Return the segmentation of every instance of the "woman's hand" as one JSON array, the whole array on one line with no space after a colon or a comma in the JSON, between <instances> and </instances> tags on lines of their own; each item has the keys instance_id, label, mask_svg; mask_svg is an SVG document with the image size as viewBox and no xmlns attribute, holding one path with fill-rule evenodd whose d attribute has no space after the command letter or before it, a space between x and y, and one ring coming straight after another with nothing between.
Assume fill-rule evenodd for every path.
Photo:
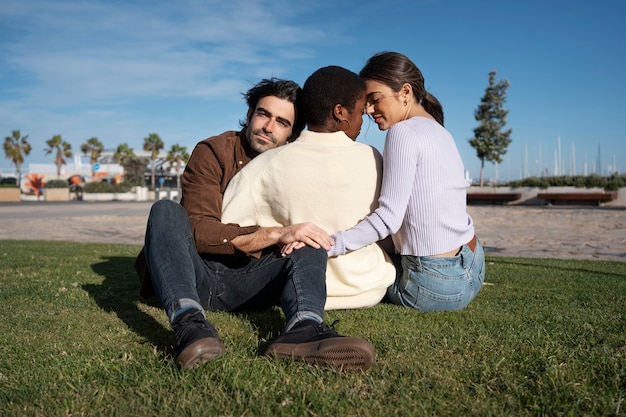
<instances>
[{"instance_id":1,"label":"woman's hand","mask_svg":"<svg viewBox=\"0 0 626 417\"><path fill-rule=\"evenodd\" d=\"M282 256L287 256L293 252L293 251L301 248L307 245L305 243L300 241L295 241L297 242L292 242L285 245L283 247L281 251Z\"/></svg>"}]
</instances>

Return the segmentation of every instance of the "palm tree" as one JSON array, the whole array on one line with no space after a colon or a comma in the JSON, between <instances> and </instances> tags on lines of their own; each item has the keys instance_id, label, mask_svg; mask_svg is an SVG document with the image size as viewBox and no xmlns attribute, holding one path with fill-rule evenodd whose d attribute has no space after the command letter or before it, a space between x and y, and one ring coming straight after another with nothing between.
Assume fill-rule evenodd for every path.
<instances>
[{"instance_id":1,"label":"palm tree","mask_svg":"<svg viewBox=\"0 0 626 417\"><path fill-rule=\"evenodd\" d=\"M46 155L50 154L56 151L54 161L57 168L57 176L60 177L62 172L62 166L66 163L65 158L71 158L73 154L72 155L71 148L71 144L70 144L62 139L61 135L55 135L46 142L49 148L45 150Z\"/></svg>"},{"instance_id":2,"label":"palm tree","mask_svg":"<svg viewBox=\"0 0 626 417\"><path fill-rule=\"evenodd\" d=\"M143 147L144 151L149 151L151 154L151 180L152 188L155 189L155 161L159 154L159 150L163 149L164 144L160 137L155 133L151 133L148 137L144 138L144 143Z\"/></svg>"},{"instance_id":3,"label":"palm tree","mask_svg":"<svg viewBox=\"0 0 626 417\"><path fill-rule=\"evenodd\" d=\"M32 149L31 145L27 141L29 135L21 136L20 130L12 130L12 136L5 137L4 147L6 158L10 159L16 167L17 177L17 183L18 187L21 187L21 166L24 161L24 156L28 155Z\"/></svg>"},{"instance_id":4,"label":"palm tree","mask_svg":"<svg viewBox=\"0 0 626 417\"><path fill-rule=\"evenodd\" d=\"M180 191L180 171L182 163L187 163L190 157L189 153L187 151L187 147L174 144L168 152L166 157L166 161L168 161L171 169L174 165L176 169L177 187Z\"/></svg>"},{"instance_id":5,"label":"palm tree","mask_svg":"<svg viewBox=\"0 0 626 417\"><path fill-rule=\"evenodd\" d=\"M81 150L85 156L89 155L90 159L92 178L95 178L96 172L94 167L104 149L103 145L96 137L92 137L85 142L81 146Z\"/></svg>"},{"instance_id":6,"label":"palm tree","mask_svg":"<svg viewBox=\"0 0 626 417\"><path fill-rule=\"evenodd\" d=\"M135 157L134 150L126 143L122 143L117 147L116 151L113 156L115 160L116 161L121 165L123 166L126 161L131 157Z\"/></svg>"}]
</instances>

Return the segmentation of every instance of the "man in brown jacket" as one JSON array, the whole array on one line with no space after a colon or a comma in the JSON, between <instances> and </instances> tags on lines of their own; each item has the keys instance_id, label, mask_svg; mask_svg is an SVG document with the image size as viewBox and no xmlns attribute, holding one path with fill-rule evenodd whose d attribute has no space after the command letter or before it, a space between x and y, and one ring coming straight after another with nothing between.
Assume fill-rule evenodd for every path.
<instances>
[{"instance_id":1,"label":"man in brown jacket","mask_svg":"<svg viewBox=\"0 0 626 417\"><path fill-rule=\"evenodd\" d=\"M373 345L363 339L339 336L333 327L323 322L326 294L325 276L328 250L333 242L329 235L314 224L305 223L282 227L241 226L221 223L222 200L225 189L232 177L258 154L284 144L296 137L304 127L298 97L301 90L295 82L284 80L272 79L261 81L244 95L248 105L247 117L239 132L231 131L203 140L197 144L183 174L181 204L166 200L156 201L149 215L144 247L135 264L142 283L142 295L157 294L168 316L178 347L175 361L181 368L195 368L222 355L225 351L215 328L206 320L205 311L231 311L264 308L279 304L287 320L282 334L271 343L264 354L270 356L347 369L366 370L371 366L375 356ZM307 246L287 256L281 256L280 246L296 241L305 242Z\"/></svg>"}]
</instances>

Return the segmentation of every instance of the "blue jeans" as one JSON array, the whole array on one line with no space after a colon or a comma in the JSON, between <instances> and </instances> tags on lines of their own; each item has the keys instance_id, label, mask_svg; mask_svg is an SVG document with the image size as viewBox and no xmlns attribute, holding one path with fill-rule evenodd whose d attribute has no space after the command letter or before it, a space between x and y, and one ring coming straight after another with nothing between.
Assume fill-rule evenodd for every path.
<instances>
[{"instance_id":1,"label":"blue jeans","mask_svg":"<svg viewBox=\"0 0 626 417\"><path fill-rule=\"evenodd\" d=\"M326 250L306 246L286 257L281 256L279 248L267 248L259 259L243 255L216 255L198 254L185 209L179 204L166 199L154 202L149 215L145 240L145 255L153 286L171 322L178 313L190 308L213 311L232 311L265 308L280 304L286 317L286 331L301 320L310 319L321 322L323 318L326 295L325 279L327 260Z\"/></svg>"},{"instance_id":2,"label":"blue jeans","mask_svg":"<svg viewBox=\"0 0 626 417\"><path fill-rule=\"evenodd\" d=\"M422 312L460 310L465 308L474 298L480 290L484 281L485 271L485 261L484 250L478 239L473 252L467 244L463 245L459 253L453 257L419 257L408 255L400 255L400 261L401 267L397 265L398 275L394 284L387 289L387 300L391 303L413 308Z\"/></svg>"}]
</instances>

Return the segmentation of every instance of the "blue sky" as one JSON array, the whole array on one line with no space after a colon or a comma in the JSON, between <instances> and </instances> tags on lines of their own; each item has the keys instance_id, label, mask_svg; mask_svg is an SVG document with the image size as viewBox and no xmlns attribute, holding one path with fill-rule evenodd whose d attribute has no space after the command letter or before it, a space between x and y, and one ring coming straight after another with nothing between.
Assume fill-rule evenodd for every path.
<instances>
[{"instance_id":1,"label":"blue sky","mask_svg":"<svg viewBox=\"0 0 626 417\"><path fill-rule=\"evenodd\" d=\"M385 49L407 54L422 69L427 87L444 105L446 125L455 138L469 175L478 178L480 163L468 141L478 123L473 116L487 85L489 71L498 70L497 79L509 79L507 127L512 129L512 143L502 165L485 164L485 176L505 180L554 171L556 164L563 174L612 170L626 172L626 78L624 74L626 31L626 2L619 0L582 1L578 0L474 0L297 1L129 0L7 0L0 9L0 132L2 139L16 129L28 135L33 150L24 163L52 163L52 155L45 155L45 141L60 133L78 155L82 143L95 136L110 150L125 142L139 151L147 134L158 133L168 149L174 144L186 145L189 151L203 138L236 128L247 110L240 94L262 78L277 77L292 79L302 84L314 70L327 65L340 65L358 73L369 56ZM384 133L366 119L359 140L383 150ZM11 160L1 158L0 169L12 168Z\"/></svg>"}]
</instances>

